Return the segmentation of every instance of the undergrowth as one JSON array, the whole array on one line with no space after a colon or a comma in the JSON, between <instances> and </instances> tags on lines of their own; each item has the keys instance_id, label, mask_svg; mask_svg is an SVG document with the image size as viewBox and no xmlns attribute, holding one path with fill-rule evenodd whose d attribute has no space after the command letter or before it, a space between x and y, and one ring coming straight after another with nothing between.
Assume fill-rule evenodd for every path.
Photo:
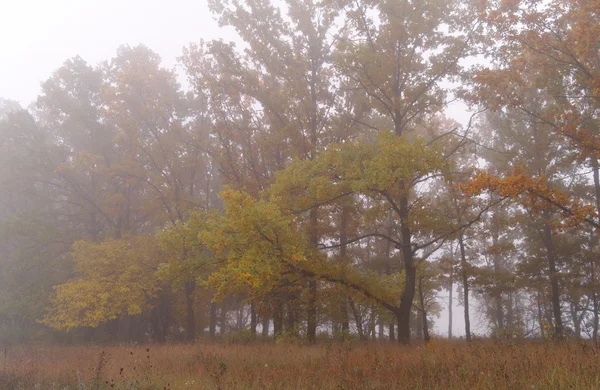
<instances>
[{"instance_id":1,"label":"undergrowth","mask_svg":"<svg viewBox=\"0 0 600 390\"><path fill-rule=\"evenodd\" d=\"M11 348L1 366L0 389L71 389L84 390L127 389L425 389L583 389L600 388L600 350L591 343L576 343L501 342L483 341L469 345L435 340L427 345L416 345L405 347L387 343L327 342L313 346L290 344L249 343L244 339L244 344L222 343L217 344L129 346L125 345L102 347L21 346Z\"/></svg>"}]
</instances>

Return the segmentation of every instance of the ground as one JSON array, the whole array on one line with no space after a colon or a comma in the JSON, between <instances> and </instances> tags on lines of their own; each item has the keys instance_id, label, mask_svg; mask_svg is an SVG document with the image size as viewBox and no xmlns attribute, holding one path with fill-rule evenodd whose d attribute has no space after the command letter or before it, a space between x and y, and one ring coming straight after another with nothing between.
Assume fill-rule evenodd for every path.
<instances>
[{"instance_id":1,"label":"ground","mask_svg":"<svg viewBox=\"0 0 600 390\"><path fill-rule=\"evenodd\" d=\"M127 346L12 346L1 355L0 389L7 389L177 389L600 389L600 348L590 342L505 342L479 341L470 345L460 342L435 340L428 345L401 346L388 343L323 343L313 346L259 343L249 344L204 343L171 345Z\"/></svg>"}]
</instances>

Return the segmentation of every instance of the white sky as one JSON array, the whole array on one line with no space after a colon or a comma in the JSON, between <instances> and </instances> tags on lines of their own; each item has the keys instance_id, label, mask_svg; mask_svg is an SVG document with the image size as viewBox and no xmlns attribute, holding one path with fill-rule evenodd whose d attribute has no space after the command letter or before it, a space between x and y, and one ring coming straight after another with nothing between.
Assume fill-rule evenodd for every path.
<instances>
[{"instance_id":1,"label":"white sky","mask_svg":"<svg viewBox=\"0 0 600 390\"><path fill-rule=\"evenodd\" d=\"M142 43L159 54L166 66L173 67L184 46L202 39L208 40L218 38L233 39L231 30L220 29L207 8L206 0L0 0L0 97L16 100L26 107L35 100L40 91L40 84L45 80L69 58L79 55L91 65L112 58L120 45L128 44L133 46ZM453 331L456 336L464 334L464 322L462 318L462 307L456 306L454 310ZM469 116L461 104L453 104L447 114L465 124ZM445 334L447 330L447 311L443 310L442 317L436 320L435 334ZM475 332L482 333L476 318L472 318Z\"/></svg>"},{"instance_id":2,"label":"white sky","mask_svg":"<svg viewBox=\"0 0 600 390\"><path fill-rule=\"evenodd\" d=\"M91 65L113 57L118 46L125 44L134 45L143 43L159 54L168 67L174 66L183 46L201 39L211 39L224 36L224 32L213 19L204 0L12 0L0 0L0 97L16 100L25 106L35 100L40 90L40 83L50 77L53 71L60 67L66 59L79 55Z\"/></svg>"}]
</instances>

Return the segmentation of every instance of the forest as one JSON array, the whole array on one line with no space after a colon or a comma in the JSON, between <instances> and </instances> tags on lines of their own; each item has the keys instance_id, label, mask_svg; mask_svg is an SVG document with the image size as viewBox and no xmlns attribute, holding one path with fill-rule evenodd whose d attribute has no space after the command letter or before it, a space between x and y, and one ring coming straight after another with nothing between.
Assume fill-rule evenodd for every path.
<instances>
[{"instance_id":1,"label":"forest","mask_svg":"<svg viewBox=\"0 0 600 390\"><path fill-rule=\"evenodd\" d=\"M600 6L599 0L284 0L208 0L210 10L221 25L236 31L237 41L200 41L184 46L176 68L166 68L157 54L144 45L119 47L114 57L94 65L75 55L43 82L36 102L24 108L7 96L0 100L0 342L1 346L180 343L208 340L246 343L253 339L303 345L335 340L387 340L402 344L452 337L453 317L464 321L463 340L598 340L600 316ZM459 103L469 113L463 124L448 117ZM475 315L485 326L480 335L471 330ZM433 334L436 321L447 324L448 332Z\"/></svg>"}]
</instances>

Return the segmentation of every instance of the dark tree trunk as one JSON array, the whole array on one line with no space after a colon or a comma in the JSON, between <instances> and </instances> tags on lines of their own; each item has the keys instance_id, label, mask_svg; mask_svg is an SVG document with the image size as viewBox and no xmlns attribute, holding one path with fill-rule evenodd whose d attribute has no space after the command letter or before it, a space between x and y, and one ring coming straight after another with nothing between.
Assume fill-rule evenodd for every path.
<instances>
[{"instance_id":1,"label":"dark tree trunk","mask_svg":"<svg viewBox=\"0 0 600 390\"><path fill-rule=\"evenodd\" d=\"M262 323L261 321L262 327L262 336L266 338L269 334L269 326L270 320L269 322L269 317L265 312L262 317Z\"/></svg>"},{"instance_id":2,"label":"dark tree trunk","mask_svg":"<svg viewBox=\"0 0 600 390\"><path fill-rule=\"evenodd\" d=\"M188 342L194 342L196 338L196 326L193 295L195 290L195 281L187 281L184 287L186 306L186 334Z\"/></svg>"},{"instance_id":3,"label":"dark tree trunk","mask_svg":"<svg viewBox=\"0 0 600 390\"><path fill-rule=\"evenodd\" d=\"M251 314L251 319L250 330L253 335L257 334L256 333L257 323L257 317L255 305L254 301L252 301L250 306Z\"/></svg>"},{"instance_id":4,"label":"dark tree trunk","mask_svg":"<svg viewBox=\"0 0 600 390\"><path fill-rule=\"evenodd\" d=\"M593 314L593 332L592 337L594 341L598 339L599 322L600 312L599 314L600 308L600 304L596 290L596 278L595 261L593 258L591 266L591 280L594 290L592 294Z\"/></svg>"},{"instance_id":5,"label":"dark tree trunk","mask_svg":"<svg viewBox=\"0 0 600 390\"><path fill-rule=\"evenodd\" d=\"M310 279L308 282L308 293L307 318L307 334L308 342L312 344L316 342L317 314L317 283L316 279ZM313 208L310 212L310 248L316 249L318 244L317 227L318 220L317 219L317 210Z\"/></svg>"},{"instance_id":6,"label":"dark tree trunk","mask_svg":"<svg viewBox=\"0 0 600 390\"><path fill-rule=\"evenodd\" d=\"M549 224L546 221L543 226L543 233L545 246L546 246L550 277L551 287L551 294L552 308L554 319L554 339L562 339L563 335L562 316L560 302L560 294L556 261L556 256L554 248L554 242Z\"/></svg>"},{"instance_id":7,"label":"dark tree trunk","mask_svg":"<svg viewBox=\"0 0 600 390\"><path fill-rule=\"evenodd\" d=\"M340 257L342 262L347 262L347 251L348 231L347 233L348 225L348 218L349 210L345 203L342 207L341 219L340 224ZM347 304L345 297L340 305L341 321L342 332L345 336L349 333L349 320Z\"/></svg>"},{"instance_id":8,"label":"dark tree trunk","mask_svg":"<svg viewBox=\"0 0 600 390\"><path fill-rule=\"evenodd\" d=\"M421 311L417 311L416 316L415 337L418 341L423 339L423 320L422 313Z\"/></svg>"},{"instance_id":9,"label":"dark tree trunk","mask_svg":"<svg viewBox=\"0 0 600 390\"><path fill-rule=\"evenodd\" d=\"M421 277L418 284L419 296L422 314L423 337L423 338L425 342L429 342L430 340L430 336L428 327L427 310L425 304L425 300L423 288L422 283L422 277Z\"/></svg>"},{"instance_id":10,"label":"dark tree trunk","mask_svg":"<svg viewBox=\"0 0 600 390\"><path fill-rule=\"evenodd\" d=\"M499 243L499 224L498 217L494 216L491 227L492 239L492 245L496 247L493 256L492 255L495 275L494 286L494 298L496 323L497 329L501 331L505 329L504 320L504 315L502 303L502 293L499 278L502 271L501 256L497 247Z\"/></svg>"},{"instance_id":11,"label":"dark tree trunk","mask_svg":"<svg viewBox=\"0 0 600 390\"><path fill-rule=\"evenodd\" d=\"M408 198L406 195L402 195L399 203L401 231L401 245L400 249L405 270L405 286L401 296L399 309L397 313L398 327L398 341L404 344L408 344L410 340L410 319L415 292L416 286L416 268L414 262L411 238L411 233L408 226L408 221L409 211Z\"/></svg>"},{"instance_id":12,"label":"dark tree trunk","mask_svg":"<svg viewBox=\"0 0 600 390\"><path fill-rule=\"evenodd\" d=\"M469 292L468 271L468 267L465 250L464 243L464 237L461 231L459 238L459 244L461 256L462 279L463 285L463 290L464 312L465 329L466 341L470 342L471 340L470 317L469 312Z\"/></svg>"},{"instance_id":13,"label":"dark tree trunk","mask_svg":"<svg viewBox=\"0 0 600 390\"><path fill-rule=\"evenodd\" d=\"M351 309L354 317L358 335L361 340L365 340L366 339L362 323L362 318L356 307L354 302L352 298L348 296L348 302Z\"/></svg>"},{"instance_id":14,"label":"dark tree trunk","mask_svg":"<svg viewBox=\"0 0 600 390\"><path fill-rule=\"evenodd\" d=\"M537 301L537 308L538 320L540 331L540 335L542 339L546 339L545 328L545 326L543 321L542 302L541 294L539 293L538 292Z\"/></svg>"},{"instance_id":15,"label":"dark tree trunk","mask_svg":"<svg viewBox=\"0 0 600 390\"><path fill-rule=\"evenodd\" d=\"M209 335L210 338L214 338L216 336L217 318L217 303L215 302L211 302L210 306Z\"/></svg>"},{"instance_id":16,"label":"dark tree trunk","mask_svg":"<svg viewBox=\"0 0 600 390\"><path fill-rule=\"evenodd\" d=\"M591 259L591 282L593 286L592 298L593 312L593 332L592 337L594 340L598 340L598 335L600 320L600 304L596 288L597 281L596 280L596 262L598 258L597 255ZM595 195L596 211L600 216L600 171L598 159L594 154L590 157L593 170L593 175ZM596 236L594 238L594 243L598 242Z\"/></svg>"},{"instance_id":17,"label":"dark tree trunk","mask_svg":"<svg viewBox=\"0 0 600 390\"><path fill-rule=\"evenodd\" d=\"M452 264L451 266L451 271L449 279L449 291L448 312L448 339L451 340L453 336L452 332L453 322L453 277Z\"/></svg>"},{"instance_id":18,"label":"dark tree trunk","mask_svg":"<svg viewBox=\"0 0 600 390\"><path fill-rule=\"evenodd\" d=\"M283 329L283 306L279 300L275 306L275 309L273 314L274 334L275 335L273 335L275 339L282 333Z\"/></svg>"},{"instance_id":19,"label":"dark tree trunk","mask_svg":"<svg viewBox=\"0 0 600 390\"><path fill-rule=\"evenodd\" d=\"M390 321L389 326L389 337L390 341L395 341L395 326L394 321Z\"/></svg>"}]
</instances>

